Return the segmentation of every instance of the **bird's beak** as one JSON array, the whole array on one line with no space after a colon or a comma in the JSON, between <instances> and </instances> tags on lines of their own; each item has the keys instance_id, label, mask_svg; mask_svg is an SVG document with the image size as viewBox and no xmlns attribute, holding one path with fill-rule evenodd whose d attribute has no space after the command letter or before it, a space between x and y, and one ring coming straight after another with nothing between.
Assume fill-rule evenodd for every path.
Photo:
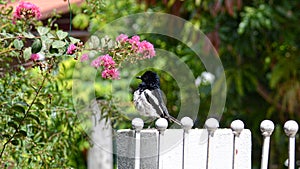
<instances>
[{"instance_id":1,"label":"bird's beak","mask_svg":"<svg viewBox=\"0 0 300 169\"><path fill-rule=\"evenodd\" d=\"M141 76L138 76L135 78L140 79L141 79Z\"/></svg>"}]
</instances>

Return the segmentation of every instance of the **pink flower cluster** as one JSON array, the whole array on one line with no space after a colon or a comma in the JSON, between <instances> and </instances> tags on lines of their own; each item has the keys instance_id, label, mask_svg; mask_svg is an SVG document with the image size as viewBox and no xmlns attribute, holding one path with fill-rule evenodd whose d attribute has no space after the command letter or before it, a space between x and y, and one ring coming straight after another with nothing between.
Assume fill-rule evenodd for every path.
<instances>
[{"instance_id":1,"label":"pink flower cluster","mask_svg":"<svg viewBox=\"0 0 300 169\"><path fill-rule=\"evenodd\" d=\"M33 18L40 19L41 15L40 8L35 5L29 2L20 2L18 6L16 8L15 12L13 14L13 23L15 23L15 20L24 19L29 19Z\"/></svg>"},{"instance_id":2,"label":"pink flower cluster","mask_svg":"<svg viewBox=\"0 0 300 169\"><path fill-rule=\"evenodd\" d=\"M120 34L116 39L116 41L121 42L119 43L124 43L128 42L130 44L133 51L133 52L137 52L137 53L142 55L142 59L151 58L155 56L156 55L153 44L150 43L150 42L143 40L145 41L140 41L140 37L136 35L130 38L128 38L128 36L124 34Z\"/></svg>"},{"instance_id":3,"label":"pink flower cluster","mask_svg":"<svg viewBox=\"0 0 300 169\"><path fill-rule=\"evenodd\" d=\"M102 77L106 79L119 79L119 73L118 69L115 68L116 63L115 62L112 57L107 54L106 55L100 56L91 62L91 66L96 68L97 69L102 66L103 66L104 70L102 72Z\"/></svg>"},{"instance_id":4,"label":"pink flower cluster","mask_svg":"<svg viewBox=\"0 0 300 169\"><path fill-rule=\"evenodd\" d=\"M40 57L38 53L34 54L31 54L30 58L32 61L36 61L39 60Z\"/></svg>"},{"instance_id":5,"label":"pink flower cluster","mask_svg":"<svg viewBox=\"0 0 300 169\"><path fill-rule=\"evenodd\" d=\"M76 45L72 44L70 44L67 50L67 54L71 55L75 53L77 48Z\"/></svg>"}]
</instances>

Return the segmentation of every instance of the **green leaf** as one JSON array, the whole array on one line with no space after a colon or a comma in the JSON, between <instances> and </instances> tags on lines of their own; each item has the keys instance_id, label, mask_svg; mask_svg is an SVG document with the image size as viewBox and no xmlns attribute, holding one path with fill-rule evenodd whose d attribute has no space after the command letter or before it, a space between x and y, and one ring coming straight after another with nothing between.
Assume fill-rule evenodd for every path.
<instances>
[{"instance_id":1,"label":"green leaf","mask_svg":"<svg viewBox=\"0 0 300 169\"><path fill-rule=\"evenodd\" d=\"M60 30L56 32L57 35L60 40L62 40L68 36L68 33L61 30Z\"/></svg>"},{"instance_id":2,"label":"green leaf","mask_svg":"<svg viewBox=\"0 0 300 169\"><path fill-rule=\"evenodd\" d=\"M40 124L40 120L39 119L36 115L30 114L28 114L27 117L33 119L34 120L39 124Z\"/></svg>"},{"instance_id":3,"label":"green leaf","mask_svg":"<svg viewBox=\"0 0 300 169\"><path fill-rule=\"evenodd\" d=\"M19 144L19 141L17 140L12 140L11 143L16 146L17 145Z\"/></svg>"},{"instance_id":4,"label":"green leaf","mask_svg":"<svg viewBox=\"0 0 300 169\"><path fill-rule=\"evenodd\" d=\"M40 52L42 48L42 44L40 39L36 39L33 43L31 47L31 51L32 53L36 53Z\"/></svg>"},{"instance_id":5,"label":"green leaf","mask_svg":"<svg viewBox=\"0 0 300 169\"><path fill-rule=\"evenodd\" d=\"M13 42L15 48L19 50L21 50L24 45L23 41L18 39L15 39Z\"/></svg>"},{"instance_id":6,"label":"green leaf","mask_svg":"<svg viewBox=\"0 0 300 169\"><path fill-rule=\"evenodd\" d=\"M71 44L75 44L81 41L80 40L80 39L75 38L71 37L69 37L69 38L71 42Z\"/></svg>"},{"instance_id":7,"label":"green leaf","mask_svg":"<svg viewBox=\"0 0 300 169\"><path fill-rule=\"evenodd\" d=\"M57 48L56 49L65 47L66 43L65 42L56 40L56 41L53 42L52 45L53 48Z\"/></svg>"},{"instance_id":8,"label":"green leaf","mask_svg":"<svg viewBox=\"0 0 300 169\"><path fill-rule=\"evenodd\" d=\"M8 121L8 126L13 127L16 131L18 127L18 126L15 122L10 121L9 123Z\"/></svg>"},{"instance_id":9,"label":"green leaf","mask_svg":"<svg viewBox=\"0 0 300 169\"><path fill-rule=\"evenodd\" d=\"M23 36L30 39L36 38L35 37L32 33L28 32L29 33L25 32L22 32Z\"/></svg>"},{"instance_id":10,"label":"green leaf","mask_svg":"<svg viewBox=\"0 0 300 169\"><path fill-rule=\"evenodd\" d=\"M54 48L52 47L54 46L50 46L49 52L52 54L58 53L60 51L58 49Z\"/></svg>"},{"instance_id":11,"label":"green leaf","mask_svg":"<svg viewBox=\"0 0 300 169\"><path fill-rule=\"evenodd\" d=\"M29 106L28 103L27 103L23 101L19 101L14 104L15 105L19 105L24 107Z\"/></svg>"},{"instance_id":12,"label":"green leaf","mask_svg":"<svg viewBox=\"0 0 300 169\"><path fill-rule=\"evenodd\" d=\"M15 105L11 108L14 110L21 113L25 113L25 108L23 106L19 105Z\"/></svg>"},{"instance_id":13,"label":"green leaf","mask_svg":"<svg viewBox=\"0 0 300 169\"><path fill-rule=\"evenodd\" d=\"M11 119L13 120L13 121L18 123L18 124L22 123L22 121L23 119L19 117L15 117Z\"/></svg>"},{"instance_id":14,"label":"green leaf","mask_svg":"<svg viewBox=\"0 0 300 169\"><path fill-rule=\"evenodd\" d=\"M25 60L26 60L30 59L32 52L31 51L31 47L26 48L23 52L23 56Z\"/></svg>"},{"instance_id":15,"label":"green leaf","mask_svg":"<svg viewBox=\"0 0 300 169\"><path fill-rule=\"evenodd\" d=\"M100 41L98 37L96 36L91 36L89 41L88 42L88 46L93 49L95 49L99 47L100 43Z\"/></svg>"},{"instance_id":16,"label":"green leaf","mask_svg":"<svg viewBox=\"0 0 300 169\"><path fill-rule=\"evenodd\" d=\"M8 134L3 134L2 136L6 138L10 138L10 135Z\"/></svg>"},{"instance_id":17,"label":"green leaf","mask_svg":"<svg viewBox=\"0 0 300 169\"><path fill-rule=\"evenodd\" d=\"M41 36L46 34L51 30L49 28L45 27L38 27L37 30L38 32Z\"/></svg>"},{"instance_id":18,"label":"green leaf","mask_svg":"<svg viewBox=\"0 0 300 169\"><path fill-rule=\"evenodd\" d=\"M43 104L40 102L36 102L35 104L41 111L44 107L44 104Z\"/></svg>"},{"instance_id":19,"label":"green leaf","mask_svg":"<svg viewBox=\"0 0 300 169\"><path fill-rule=\"evenodd\" d=\"M47 35L48 38L51 39L55 39L56 38L50 31Z\"/></svg>"},{"instance_id":20,"label":"green leaf","mask_svg":"<svg viewBox=\"0 0 300 169\"><path fill-rule=\"evenodd\" d=\"M21 136L26 137L27 136L27 132L23 130L19 130L18 132Z\"/></svg>"}]
</instances>

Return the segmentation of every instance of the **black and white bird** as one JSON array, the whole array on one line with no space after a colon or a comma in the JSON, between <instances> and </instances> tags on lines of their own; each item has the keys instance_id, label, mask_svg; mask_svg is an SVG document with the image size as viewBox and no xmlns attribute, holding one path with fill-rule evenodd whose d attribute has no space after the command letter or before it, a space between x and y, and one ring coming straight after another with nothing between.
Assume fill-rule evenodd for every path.
<instances>
[{"instance_id":1,"label":"black and white bird","mask_svg":"<svg viewBox=\"0 0 300 169\"><path fill-rule=\"evenodd\" d=\"M166 119L175 123L181 126L181 122L169 114L162 97L162 92L160 88L160 80L158 75L154 72L150 71L146 71L142 76L135 77L137 78L142 80L142 81L139 85L137 90L135 91L133 96L133 100L135 107L139 113L140 115L145 116L157 118L166 118Z\"/></svg>"}]
</instances>

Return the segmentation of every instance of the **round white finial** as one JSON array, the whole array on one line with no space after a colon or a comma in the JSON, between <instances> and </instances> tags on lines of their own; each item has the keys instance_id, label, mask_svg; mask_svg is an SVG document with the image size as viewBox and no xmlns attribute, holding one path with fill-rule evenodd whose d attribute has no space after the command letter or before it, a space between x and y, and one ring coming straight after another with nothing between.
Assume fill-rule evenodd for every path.
<instances>
[{"instance_id":1,"label":"round white finial","mask_svg":"<svg viewBox=\"0 0 300 169\"><path fill-rule=\"evenodd\" d=\"M217 119L213 118L208 118L210 119L207 119L205 123L205 127L211 135L212 134L213 134L215 130L219 127L219 123Z\"/></svg>"},{"instance_id":2,"label":"round white finial","mask_svg":"<svg viewBox=\"0 0 300 169\"><path fill-rule=\"evenodd\" d=\"M268 120L263 120L260 125L260 129L262 133L263 136L268 137L266 136L271 136L271 135L274 130L274 123L272 121Z\"/></svg>"},{"instance_id":3,"label":"round white finial","mask_svg":"<svg viewBox=\"0 0 300 169\"><path fill-rule=\"evenodd\" d=\"M142 119L138 118L134 118L132 121L132 125L133 129L137 131L138 132L142 130L144 125L144 123Z\"/></svg>"},{"instance_id":4,"label":"round white finial","mask_svg":"<svg viewBox=\"0 0 300 169\"><path fill-rule=\"evenodd\" d=\"M299 127L298 126L297 122L293 120L291 120L287 121L284 125L284 130L287 136L290 137L295 137L295 136L297 132Z\"/></svg>"},{"instance_id":5,"label":"round white finial","mask_svg":"<svg viewBox=\"0 0 300 169\"><path fill-rule=\"evenodd\" d=\"M168 121L164 118L159 118L155 123L156 127L159 132L163 134L163 132L167 129L168 125Z\"/></svg>"},{"instance_id":6,"label":"round white finial","mask_svg":"<svg viewBox=\"0 0 300 169\"><path fill-rule=\"evenodd\" d=\"M236 136L240 135L241 132L244 128L244 123L240 120L234 120L231 124L231 129L233 130L233 134L238 135Z\"/></svg>"},{"instance_id":7,"label":"round white finial","mask_svg":"<svg viewBox=\"0 0 300 169\"><path fill-rule=\"evenodd\" d=\"M193 120L191 118L187 117L183 117L181 120L182 127L186 133L187 132L193 127Z\"/></svg>"}]
</instances>

